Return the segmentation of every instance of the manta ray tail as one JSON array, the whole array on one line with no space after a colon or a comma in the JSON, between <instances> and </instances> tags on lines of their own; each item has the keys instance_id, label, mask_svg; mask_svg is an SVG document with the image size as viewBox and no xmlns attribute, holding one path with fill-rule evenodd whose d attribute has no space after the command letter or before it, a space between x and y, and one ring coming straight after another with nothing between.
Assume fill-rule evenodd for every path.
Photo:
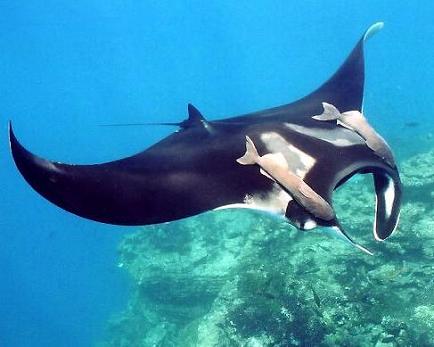
<instances>
[{"instance_id":1,"label":"manta ray tail","mask_svg":"<svg viewBox=\"0 0 434 347\"><path fill-rule=\"evenodd\" d=\"M189 115L187 119L181 122L151 122L129 123L120 123L100 124L100 126L109 127L117 127L138 126L174 126L182 128L187 128L199 125L204 126L208 124L208 123L204 117L197 108L193 105L189 103L188 106L188 115Z\"/></svg>"},{"instance_id":2,"label":"manta ray tail","mask_svg":"<svg viewBox=\"0 0 434 347\"><path fill-rule=\"evenodd\" d=\"M99 124L99 126L106 127L120 127L139 126L175 126L179 127L181 123L169 122L145 122L141 123L117 123L103 124Z\"/></svg>"}]
</instances>

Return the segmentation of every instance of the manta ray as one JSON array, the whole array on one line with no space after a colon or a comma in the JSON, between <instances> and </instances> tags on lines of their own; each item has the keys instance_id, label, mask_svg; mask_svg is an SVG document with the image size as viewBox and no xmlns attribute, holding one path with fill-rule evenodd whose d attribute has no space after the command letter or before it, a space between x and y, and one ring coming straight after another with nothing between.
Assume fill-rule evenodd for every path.
<instances>
[{"instance_id":1,"label":"manta ray","mask_svg":"<svg viewBox=\"0 0 434 347\"><path fill-rule=\"evenodd\" d=\"M309 230L318 227L330 228L365 252L371 252L353 241L343 228L334 212L332 198L333 191L356 174L372 174L375 188L376 206L373 230L375 239L381 241L389 237L397 227L401 202L401 181L391 150L385 141L369 124L363 113L364 75L364 43L384 25L378 22L367 29L344 62L330 79L310 94L292 103L252 113L219 120L207 120L194 105L188 104L188 118L180 123L165 123L179 127L174 133L139 153L126 158L95 165L73 165L47 160L33 154L19 143L10 122L9 135L12 156L19 171L32 188L48 200L65 210L82 217L99 222L118 225L146 225L168 222L196 215L207 211L225 208L250 208L271 213L284 218L291 224L302 230Z\"/></svg>"}]
</instances>

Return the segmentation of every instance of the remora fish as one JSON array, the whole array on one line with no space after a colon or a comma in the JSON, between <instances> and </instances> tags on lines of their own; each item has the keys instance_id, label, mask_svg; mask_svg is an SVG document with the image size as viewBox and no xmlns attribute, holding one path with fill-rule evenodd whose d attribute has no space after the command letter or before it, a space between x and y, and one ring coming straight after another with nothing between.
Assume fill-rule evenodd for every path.
<instances>
[{"instance_id":1,"label":"remora fish","mask_svg":"<svg viewBox=\"0 0 434 347\"><path fill-rule=\"evenodd\" d=\"M299 204L315 216L327 221L331 220L335 217L334 212L330 204L314 191L299 177L290 170L286 161L281 153L273 154L267 154L261 157L258 153L253 141L246 135L246 152L244 156L237 159L237 162L244 165L258 164L261 168L260 172L282 186Z\"/></svg>"},{"instance_id":2,"label":"remora fish","mask_svg":"<svg viewBox=\"0 0 434 347\"><path fill-rule=\"evenodd\" d=\"M33 154L22 146L17 139L10 123L9 132L11 152L17 167L25 179L37 192L56 205L79 216L101 222L120 225L143 225L167 222L195 215L210 210L227 207L247 207L271 212L283 217L301 229L309 229L315 226L330 227L352 242L343 230L336 216L329 220L316 216L296 200L279 184L260 174L254 165L242 166L236 161L245 152L245 137L249 136L255 143L259 153L281 153L288 164L288 170L296 175L332 207L332 192L356 173L371 173L374 178L377 205L374 226L374 235L377 240L383 240L390 236L397 226L401 200L401 183L397 168L375 153L361 136L353 131L329 122L322 122L311 118L322 112L322 102L331 103L342 112L362 110L364 83L364 62L363 53L365 41L383 26L380 22L370 27L358 42L344 63L331 78L314 92L293 103L219 121L207 121L197 109L189 105L189 119L177 124L180 129L160 142L137 154L120 160L94 165L70 165L44 159Z\"/></svg>"},{"instance_id":3,"label":"remora fish","mask_svg":"<svg viewBox=\"0 0 434 347\"><path fill-rule=\"evenodd\" d=\"M349 111L342 113L333 105L323 102L324 113L312 117L314 119L324 121L336 120L338 125L341 125L359 134L365 141L368 147L372 149L375 153L386 161L390 165L394 167L396 165L394 159L391 149L383 138L375 130L360 111Z\"/></svg>"}]
</instances>

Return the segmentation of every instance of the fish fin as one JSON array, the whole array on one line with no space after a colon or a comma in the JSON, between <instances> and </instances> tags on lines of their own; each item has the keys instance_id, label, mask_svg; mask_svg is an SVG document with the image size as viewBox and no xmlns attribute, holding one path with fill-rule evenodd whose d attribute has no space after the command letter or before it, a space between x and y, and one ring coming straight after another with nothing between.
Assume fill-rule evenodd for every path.
<instances>
[{"instance_id":1,"label":"fish fin","mask_svg":"<svg viewBox=\"0 0 434 347\"><path fill-rule=\"evenodd\" d=\"M325 102L322 102L323 110L324 110L322 114L313 116L312 118L316 120L322 121L326 121L337 120L340 118L341 114L337 108L333 105Z\"/></svg>"},{"instance_id":2,"label":"fish fin","mask_svg":"<svg viewBox=\"0 0 434 347\"><path fill-rule=\"evenodd\" d=\"M202 127L205 129L210 130L210 125L209 123L202 114L196 107L189 103L188 106L188 118L180 123L178 124L181 128L185 129L193 127Z\"/></svg>"},{"instance_id":3,"label":"fish fin","mask_svg":"<svg viewBox=\"0 0 434 347\"><path fill-rule=\"evenodd\" d=\"M246 153L241 157L236 160L239 164L246 165L248 165L255 164L259 156L259 155L255 146L253 142L248 135L247 137L246 135Z\"/></svg>"},{"instance_id":4,"label":"fish fin","mask_svg":"<svg viewBox=\"0 0 434 347\"><path fill-rule=\"evenodd\" d=\"M190 102L188 105L188 112L189 116L188 121L192 123L197 123L202 121L206 121L204 117L200 111L193 105Z\"/></svg>"}]
</instances>

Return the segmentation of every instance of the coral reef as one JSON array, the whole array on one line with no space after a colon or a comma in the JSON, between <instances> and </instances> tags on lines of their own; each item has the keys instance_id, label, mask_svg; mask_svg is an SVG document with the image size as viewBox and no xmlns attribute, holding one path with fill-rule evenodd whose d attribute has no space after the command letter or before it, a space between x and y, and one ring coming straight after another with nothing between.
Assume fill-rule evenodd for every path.
<instances>
[{"instance_id":1,"label":"coral reef","mask_svg":"<svg viewBox=\"0 0 434 347\"><path fill-rule=\"evenodd\" d=\"M335 193L335 205L339 217L350 234L359 242L375 252L374 256L368 256L322 230L306 232L297 231L286 223L252 211L232 210L213 212L171 224L148 227L124 238L119 247L119 265L129 273L135 284L128 307L110 321L106 340L98 344L102 347L127 346L244 346L249 347L272 346L365 346L387 347L408 346L434 346L434 241L433 176L434 155L432 151L409 159L402 164L405 197L399 229L387 242L379 243L372 239L372 225L375 200L369 175L356 177Z\"/></svg>"}]
</instances>

